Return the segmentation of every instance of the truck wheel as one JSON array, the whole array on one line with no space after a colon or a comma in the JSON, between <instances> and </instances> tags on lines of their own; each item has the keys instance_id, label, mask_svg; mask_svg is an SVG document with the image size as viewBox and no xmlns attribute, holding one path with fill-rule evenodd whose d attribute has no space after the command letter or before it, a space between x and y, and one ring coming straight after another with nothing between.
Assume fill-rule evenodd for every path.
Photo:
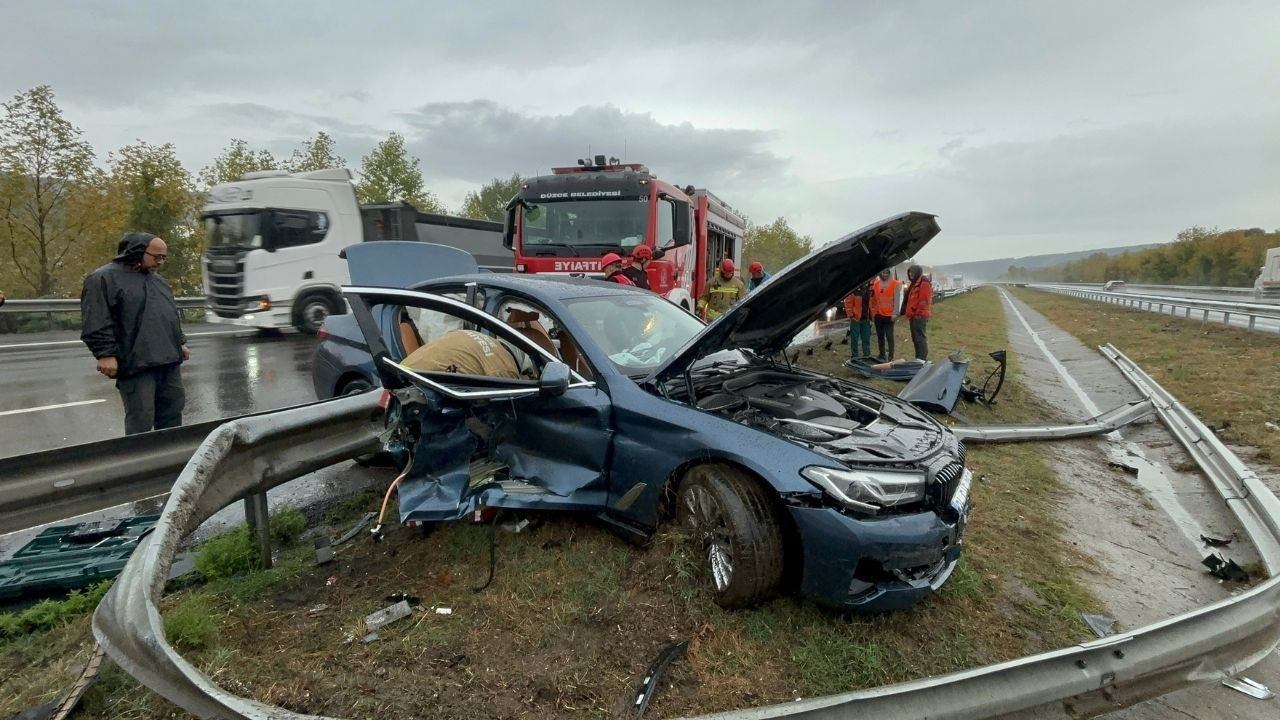
<instances>
[{"instance_id":1,"label":"truck wheel","mask_svg":"<svg viewBox=\"0 0 1280 720\"><path fill-rule=\"evenodd\" d=\"M692 532L695 545L711 581L716 603L724 607L744 607L760 603L773 595L781 581L784 555L782 533L769 498L764 489L742 472L728 466L707 464L694 467L683 476L677 489L677 519L685 529Z\"/></svg>"},{"instance_id":2,"label":"truck wheel","mask_svg":"<svg viewBox=\"0 0 1280 720\"><path fill-rule=\"evenodd\" d=\"M295 308L294 315L294 325L301 333L313 335L317 333L326 317L333 312L333 306L331 300L322 294L310 294L302 297Z\"/></svg>"}]
</instances>

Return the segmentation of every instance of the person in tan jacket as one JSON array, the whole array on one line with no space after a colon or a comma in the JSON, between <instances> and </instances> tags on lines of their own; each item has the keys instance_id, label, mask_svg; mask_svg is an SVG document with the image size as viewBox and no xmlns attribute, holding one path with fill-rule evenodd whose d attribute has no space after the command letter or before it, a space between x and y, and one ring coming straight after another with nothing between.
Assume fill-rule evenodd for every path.
<instances>
[{"instance_id":1,"label":"person in tan jacket","mask_svg":"<svg viewBox=\"0 0 1280 720\"><path fill-rule=\"evenodd\" d=\"M452 330L416 349L405 358L402 364L410 369L431 372L444 372L513 379L525 378L532 375L532 364L526 355L513 349L506 343L491 336L472 330Z\"/></svg>"}]
</instances>

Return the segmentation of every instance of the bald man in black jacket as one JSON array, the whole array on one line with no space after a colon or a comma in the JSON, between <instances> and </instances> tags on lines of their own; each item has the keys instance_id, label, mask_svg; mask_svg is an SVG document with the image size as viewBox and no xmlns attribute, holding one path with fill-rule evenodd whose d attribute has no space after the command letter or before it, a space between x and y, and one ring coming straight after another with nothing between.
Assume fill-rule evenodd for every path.
<instances>
[{"instance_id":1,"label":"bald man in black jacket","mask_svg":"<svg viewBox=\"0 0 1280 720\"><path fill-rule=\"evenodd\" d=\"M86 276L81 298L83 324L81 338L97 360L97 372L115 381L124 405L126 435L178 426L181 422L185 398L180 369L181 363L190 358L178 308L169 284L154 271L167 259L167 246L163 240L148 233L128 233L121 239L115 259Z\"/></svg>"}]
</instances>

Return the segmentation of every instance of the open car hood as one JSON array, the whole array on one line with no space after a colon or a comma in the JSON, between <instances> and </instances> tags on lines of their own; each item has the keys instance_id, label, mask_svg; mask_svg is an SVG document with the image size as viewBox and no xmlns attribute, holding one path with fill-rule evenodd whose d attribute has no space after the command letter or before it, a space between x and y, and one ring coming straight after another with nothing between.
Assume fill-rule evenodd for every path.
<instances>
[{"instance_id":1,"label":"open car hood","mask_svg":"<svg viewBox=\"0 0 1280 720\"><path fill-rule=\"evenodd\" d=\"M475 259L470 253L454 247L423 242L403 241L370 241L346 247L341 254L347 261L352 286L363 286L406 289L441 277L476 274L479 270Z\"/></svg>"},{"instance_id":2,"label":"open car hood","mask_svg":"<svg viewBox=\"0 0 1280 720\"><path fill-rule=\"evenodd\" d=\"M787 266L706 327L652 373L651 378L669 377L682 371L701 358L721 350L746 348L762 355L772 355L784 349L796 335L863 282L873 277L881 270L911 258L941 230L933 214L908 212L872 224L811 253Z\"/></svg>"}]
</instances>

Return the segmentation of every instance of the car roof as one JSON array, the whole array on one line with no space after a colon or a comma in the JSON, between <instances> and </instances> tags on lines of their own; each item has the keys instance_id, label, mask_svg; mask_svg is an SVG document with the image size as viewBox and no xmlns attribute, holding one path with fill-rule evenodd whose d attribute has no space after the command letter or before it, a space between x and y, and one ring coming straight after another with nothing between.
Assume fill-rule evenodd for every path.
<instances>
[{"instance_id":1,"label":"car roof","mask_svg":"<svg viewBox=\"0 0 1280 720\"><path fill-rule=\"evenodd\" d=\"M480 285L558 300L591 297L615 296L631 293L649 293L643 289L592 278L551 275L530 275L510 273L481 273L441 277L412 287L412 289L425 291L438 286L456 286L474 282Z\"/></svg>"}]
</instances>

